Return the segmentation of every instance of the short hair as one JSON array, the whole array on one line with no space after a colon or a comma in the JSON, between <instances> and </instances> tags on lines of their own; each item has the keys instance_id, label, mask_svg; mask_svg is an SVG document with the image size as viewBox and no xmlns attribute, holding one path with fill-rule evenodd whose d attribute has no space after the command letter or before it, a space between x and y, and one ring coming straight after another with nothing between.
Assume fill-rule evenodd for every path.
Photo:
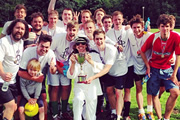
<instances>
[{"instance_id":1,"label":"short hair","mask_svg":"<svg viewBox=\"0 0 180 120\"><path fill-rule=\"evenodd\" d=\"M101 34L101 33L104 34L104 38L105 36L105 31L100 29L96 29L93 33L93 37L95 40L95 36Z\"/></svg>"},{"instance_id":2,"label":"short hair","mask_svg":"<svg viewBox=\"0 0 180 120\"><path fill-rule=\"evenodd\" d=\"M89 23L93 23L95 26L95 21L91 19L89 20L88 20L83 24L85 25Z\"/></svg>"},{"instance_id":3,"label":"short hair","mask_svg":"<svg viewBox=\"0 0 180 120\"><path fill-rule=\"evenodd\" d=\"M27 67L27 71L29 69L35 70L39 72L41 69L41 65L37 58L32 58L32 59L28 61Z\"/></svg>"},{"instance_id":4,"label":"short hair","mask_svg":"<svg viewBox=\"0 0 180 120\"><path fill-rule=\"evenodd\" d=\"M89 13L90 17L91 18L92 18L92 14L90 10L86 9L82 10L81 11L81 16L82 18L82 14L85 13Z\"/></svg>"},{"instance_id":5,"label":"short hair","mask_svg":"<svg viewBox=\"0 0 180 120\"><path fill-rule=\"evenodd\" d=\"M104 20L107 19L111 19L112 21L112 16L110 15L105 15L102 19L102 24Z\"/></svg>"},{"instance_id":6,"label":"short hair","mask_svg":"<svg viewBox=\"0 0 180 120\"><path fill-rule=\"evenodd\" d=\"M112 15L112 19L114 16L121 15L122 15L123 18L123 13L120 11L114 11Z\"/></svg>"},{"instance_id":7,"label":"short hair","mask_svg":"<svg viewBox=\"0 0 180 120\"><path fill-rule=\"evenodd\" d=\"M73 16L73 9L69 8L64 8L62 13L62 15L65 10L71 11L71 12Z\"/></svg>"},{"instance_id":8,"label":"short hair","mask_svg":"<svg viewBox=\"0 0 180 120\"><path fill-rule=\"evenodd\" d=\"M160 23L161 24L165 25L169 23L171 28L172 26L172 22L169 16L170 15L165 14L161 14L158 19L156 24L157 24L158 29L160 27Z\"/></svg>"},{"instance_id":9,"label":"short hair","mask_svg":"<svg viewBox=\"0 0 180 120\"><path fill-rule=\"evenodd\" d=\"M52 10L48 13L48 17L51 15L57 15L55 16L59 17L59 14L57 10Z\"/></svg>"},{"instance_id":10,"label":"short hair","mask_svg":"<svg viewBox=\"0 0 180 120\"><path fill-rule=\"evenodd\" d=\"M8 27L6 31L7 32L7 36L8 35L12 34L13 30L13 29L16 25L19 21L20 22L24 24L25 28L25 32L22 38L23 39L27 39L29 36L29 29L28 25L26 21L21 19L15 19Z\"/></svg>"},{"instance_id":11,"label":"short hair","mask_svg":"<svg viewBox=\"0 0 180 120\"><path fill-rule=\"evenodd\" d=\"M103 8L98 8L100 9L96 9L94 13L94 20L96 17L96 15L98 11L100 11L104 13L105 16L106 13Z\"/></svg>"},{"instance_id":12,"label":"short hair","mask_svg":"<svg viewBox=\"0 0 180 120\"><path fill-rule=\"evenodd\" d=\"M75 28L79 29L79 25L78 22L74 21L71 21L67 23L67 29L70 29Z\"/></svg>"},{"instance_id":13,"label":"short hair","mask_svg":"<svg viewBox=\"0 0 180 120\"><path fill-rule=\"evenodd\" d=\"M14 10L16 13L16 10L24 9L26 14L27 10L25 6L23 5L25 4L19 4L15 6Z\"/></svg>"},{"instance_id":14,"label":"short hair","mask_svg":"<svg viewBox=\"0 0 180 120\"><path fill-rule=\"evenodd\" d=\"M170 19L175 21L176 23L176 17L173 15L169 15Z\"/></svg>"},{"instance_id":15,"label":"short hair","mask_svg":"<svg viewBox=\"0 0 180 120\"><path fill-rule=\"evenodd\" d=\"M51 36L47 34L41 33L41 34L39 38L38 44L42 42L42 41L45 42L50 42L51 45L52 41L52 36Z\"/></svg>"},{"instance_id":16,"label":"short hair","mask_svg":"<svg viewBox=\"0 0 180 120\"><path fill-rule=\"evenodd\" d=\"M141 27L144 27L144 22L142 18L141 19L141 15L137 14L138 15L134 16L133 17L129 22L130 26L133 27L131 26L135 23L139 23L143 26Z\"/></svg>"},{"instance_id":17,"label":"short hair","mask_svg":"<svg viewBox=\"0 0 180 120\"><path fill-rule=\"evenodd\" d=\"M34 12L33 14L32 12L31 19L32 22L33 18L41 17L43 21L44 18L42 13L40 12Z\"/></svg>"}]
</instances>

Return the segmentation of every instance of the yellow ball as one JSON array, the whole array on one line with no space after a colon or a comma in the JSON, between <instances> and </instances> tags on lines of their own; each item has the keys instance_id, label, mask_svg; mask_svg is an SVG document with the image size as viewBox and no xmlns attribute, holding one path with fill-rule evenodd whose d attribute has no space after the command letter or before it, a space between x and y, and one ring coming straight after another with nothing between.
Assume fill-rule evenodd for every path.
<instances>
[{"instance_id":1,"label":"yellow ball","mask_svg":"<svg viewBox=\"0 0 180 120\"><path fill-rule=\"evenodd\" d=\"M27 103L26 102L25 109L25 114L30 117L32 117L36 115L37 115L38 111L39 111L39 107L37 103L34 105Z\"/></svg>"}]
</instances>

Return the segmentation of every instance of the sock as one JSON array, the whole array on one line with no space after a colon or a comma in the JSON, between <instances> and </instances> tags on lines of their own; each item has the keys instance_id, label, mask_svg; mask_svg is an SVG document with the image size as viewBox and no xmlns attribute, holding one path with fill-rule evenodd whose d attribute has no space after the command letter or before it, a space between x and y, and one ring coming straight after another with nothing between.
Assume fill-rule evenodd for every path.
<instances>
[{"instance_id":1,"label":"sock","mask_svg":"<svg viewBox=\"0 0 180 120\"><path fill-rule=\"evenodd\" d=\"M139 109L139 114L145 114L145 112L143 108L141 109Z\"/></svg>"},{"instance_id":2,"label":"sock","mask_svg":"<svg viewBox=\"0 0 180 120\"><path fill-rule=\"evenodd\" d=\"M55 101L51 102L50 101L51 111L52 109L52 114L53 116L58 114L58 103Z\"/></svg>"},{"instance_id":3,"label":"sock","mask_svg":"<svg viewBox=\"0 0 180 120\"><path fill-rule=\"evenodd\" d=\"M116 114L116 109L112 109L111 112L112 114Z\"/></svg>"},{"instance_id":4,"label":"sock","mask_svg":"<svg viewBox=\"0 0 180 120\"><path fill-rule=\"evenodd\" d=\"M68 100L62 100L62 111L63 113L67 111L67 106Z\"/></svg>"},{"instance_id":5,"label":"sock","mask_svg":"<svg viewBox=\"0 0 180 120\"><path fill-rule=\"evenodd\" d=\"M168 120L170 119L165 119L164 117L164 120Z\"/></svg>"},{"instance_id":6,"label":"sock","mask_svg":"<svg viewBox=\"0 0 180 120\"><path fill-rule=\"evenodd\" d=\"M151 105L147 105L147 114L149 112L153 112L153 106Z\"/></svg>"},{"instance_id":7,"label":"sock","mask_svg":"<svg viewBox=\"0 0 180 120\"><path fill-rule=\"evenodd\" d=\"M130 108L130 106L131 102L127 101L128 102L124 102L124 112L123 116L126 117L124 116L129 116Z\"/></svg>"},{"instance_id":8,"label":"sock","mask_svg":"<svg viewBox=\"0 0 180 120\"><path fill-rule=\"evenodd\" d=\"M121 115L117 115L117 120L119 120L123 117Z\"/></svg>"},{"instance_id":9,"label":"sock","mask_svg":"<svg viewBox=\"0 0 180 120\"><path fill-rule=\"evenodd\" d=\"M101 112L101 108L103 105L104 99L103 95L102 95L98 96L97 106L96 113L97 114L99 114Z\"/></svg>"}]
</instances>

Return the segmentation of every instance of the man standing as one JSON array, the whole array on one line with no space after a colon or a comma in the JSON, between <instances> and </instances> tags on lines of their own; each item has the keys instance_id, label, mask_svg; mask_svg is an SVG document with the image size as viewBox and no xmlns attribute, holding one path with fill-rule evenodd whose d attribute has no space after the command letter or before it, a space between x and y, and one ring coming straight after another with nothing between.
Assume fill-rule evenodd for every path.
<instances>
[{"instance_id":1,"label":"man standing","mask_svg":"<svg viewBox=\"0 0 180 120\"><path fill-rule=\"evenodd\" d=\"M15 19L10 25L7 30L7 36L0 39L0 55L1 53L0 60L0 94L1 98L0 100L0 104L2 104L6 107L5 108L3 115L3 120L11 120L13 116L13 115L17 108L16 101L17 94L16 81L15 77L17 73L19 68L19 64L21 60L23 49L23 40L21 39L27 39L28 37L29 32L28 29L28 25L25 21L20 19ZM8 82L9 86L8 90L4 92L2 87L4 82Z\"/></svg>"},{"instance_id":2,"label":"man standing","mask_svg":"<svg viewBox=\"0 0 180 120\"><path fill-rule=\"evenodd\" d=\"M57 68L59 73L54 75L50 74L48 74L48 85L52 86L51 92L50 95L50 104L52 111L52 115L53 117L57 116L58 112L57 99L58 101L58 92L60 84L62 86L61 91L62 110L62 116L63 118L68 120L72 120L72 117L68 114L67 110L67 106L71 88L70 79L67 78L66 73L69 65L67 64L69 63L68 58L72 51L72 46L71 48L72 42L76 37L78 32L79 27L78 23L72 21L67 24L67 33L65 33L57 34L54 38L51 47L51 49L55 52L57 63L61 63L62 64L57 64Z\"/></svg>"},{"instance_id":3,"label":"man standing","mask_svg":"<svg viewBox=\"0 0 180 120\"><path fill-rule=\"evenodd\" d=\"M23 5L20 4L16 5L14 12L14 15L16 19L20 19L24 20L26 16L26 7ZM7 21L3 27L3 29L1 33L0 38L1 38L7 35L6 31L8 27L11 23L13 21ZM30 25L29 26L30 28Z\"/></svg>"},{"instance_id":4,"label":"man standing","mask_svg":"<svg viewBox=\"0 0 180 120\"><path fill-rule=\"evenodd\" d=\"M170 19L169 15L163 14L161 15L160 15L157 21L157 25L160 31L160 32L155 33L153 34L149 37L141 48L141 55L145 63L147 68L146 72L150 78L147 83L147 93L153 96L154 97L152 97L157 116L159 120L162 119L161 107L158 95L160 86L160 81L162 80L165 87L167 91L170 91L170 95L166 103L166 108L164 118L164 120L169 120L171 114L176 102L179 92L178 82L176 76L178 68L180 64L180 38L178 34L171 31L170 31L172 26L172 22ZM174 71L171 67L171 64L169 64L169 61L172 57L175 50L176 58L174 69ZM152 58L148 61L146 57L145 53L148 49L152 49Z\"/></svg>"}]
</instances>

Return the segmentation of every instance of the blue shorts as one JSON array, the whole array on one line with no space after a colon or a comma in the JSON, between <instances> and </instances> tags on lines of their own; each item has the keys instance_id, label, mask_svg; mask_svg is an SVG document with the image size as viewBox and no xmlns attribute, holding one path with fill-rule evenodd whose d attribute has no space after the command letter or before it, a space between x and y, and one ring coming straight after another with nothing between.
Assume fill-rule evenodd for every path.
<instances>
[{"instance_id":1,"label":"blue shorts","mask_svg":"<svg viewBox=\"0 0 180 120\"><path fill-rule=\"evenodd\" d=\"M119 76L115 77L108 74L107 74L104 76L103 77L105 80L105 84L107 87L114 86L115 86L116 89L123 89L124 87L125 82L126 78L126 75Z\"/></svg>"},{"instance_id":2,"label":"blue shorts","mask_svg":"<svg viewBox=\"0 0 180 120\"><path fill-rule=\"evenodd\" d=\"M161 81L162 79L162 81L165 86L166 91L169 91L170 89L175 88L179 89L179 87L174 84L171 80L167 80L167 78L170 78L173 72L173 69L172 68L166 69L159 69L151 67L151 76L147 83L147 93L151 95L155 96L159 94L159 90Z\"/></svg>"}]
</instances>

